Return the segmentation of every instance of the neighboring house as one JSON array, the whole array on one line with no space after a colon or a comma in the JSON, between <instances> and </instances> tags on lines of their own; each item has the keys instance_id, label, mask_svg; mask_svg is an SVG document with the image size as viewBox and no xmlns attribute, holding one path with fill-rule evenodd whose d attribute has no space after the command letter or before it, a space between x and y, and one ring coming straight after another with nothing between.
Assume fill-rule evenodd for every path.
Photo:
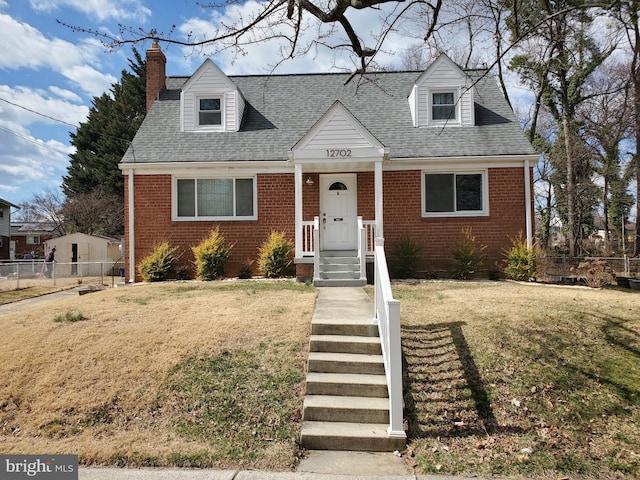
<instances>
[{"instance_id":1,"label":"neighboring house","mask_svg":"<svg viewBox=\"0 0 640 480\"><path fill-rule=\"evenodd\" d=\"M45 242L45 254L55 247L55 261L62 265L56 268L61 268L66 264L64 274L79 275L90 275L111 274L113 265L122 258L122 240L114 238L90 235L82 233L75 233L51 239Z\"/></svg>"},{"instance_id":2,"label":"neighboring house","mask_svg":"<svg viewBox=\"0 0 640 480\"><path fill-rule=\"evenodd\" d=\"M11 241L11 208L19 208L18 206L1 198L0 199L0 260L12 260L15 253L15 249Z\"/></svg>"},{"instance_id":3,"label":"neighboring house","mask_svg":"<svg viewBox=\"0 0 640 480\"><path fill-rule=\"evenodd\" d=\"M182 247L187 261L191 252L189 247L198 243L216 226L233 246L227 273L234 275L243 263L257 257L258 248L273 230L282 231L294 242L297 276L319 278L320 261L314 265L314 255L358 251L363 231L366 251L371 254L374 237L384 237L388 255L396 241L407 235L421 247L422 270L434 271L451 267L451 248L460 240L463 228L471 227L478 243L487 246L487 268L495 268L503 250L520 231L531 240L533 230L532 195L532 165L538 159L494 80L483 70L463 70L443 54L423 72L370 73L350 80L351 74L312 74L227 76L208 58L191 77L165 77L165 57L156 43L147 52L147 115L120 165L125 177L125 216L126 265L129 281L139 280L135 266L161 240Z\"/></svg>"},{"instance_id":4,"label":"neighboring house","mask_svg":"<svg viewBox=\"0 0 640 480\"><path fill-rule=\"evenodd\" d=\"M44 243L54 237L56 230L56 225L49 222L11 222L11 240L15 245L15 259L21 259L28 258L33 254L35 258L44 258Z\"/></svg>"}]
</instances>

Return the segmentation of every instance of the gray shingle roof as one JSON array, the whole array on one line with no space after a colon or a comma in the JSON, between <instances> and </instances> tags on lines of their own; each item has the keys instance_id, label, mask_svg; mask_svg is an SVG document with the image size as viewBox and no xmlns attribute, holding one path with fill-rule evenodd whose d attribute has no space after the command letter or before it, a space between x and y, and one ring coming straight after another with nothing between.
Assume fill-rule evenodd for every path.
<instances>
[{"instance_id":1,"label":"gray shingle roof","mask_svg":"<svg viewBox=\"0 0 640 480\"><path fill-rule=\"evenodd\" d=\"M477 80L475 99L476 125L471 127L414 128L407 98L421 72L392 72L368 74L345 85L348 74L313 74L229 77L238 87L247 103L240 131L208 133L180 131L180 89L188 77L167 77L167 89L153 105L133 141L133 145L123 158L123 163L224 161L283 160L287 158L287 153L338 99L390 152L390 158L448 157L522 155L535 153L493 79L489 75L482 77L479 71L467 71L468 76Z\"/></svg>"}]
</instances>

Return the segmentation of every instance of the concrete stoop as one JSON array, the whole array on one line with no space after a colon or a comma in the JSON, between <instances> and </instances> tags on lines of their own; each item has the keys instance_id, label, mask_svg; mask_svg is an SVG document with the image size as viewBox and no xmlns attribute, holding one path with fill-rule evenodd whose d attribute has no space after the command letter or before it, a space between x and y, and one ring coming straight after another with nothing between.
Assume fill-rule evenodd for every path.
<instances>
[{"instance_id":1,"label":"concrete stoop","mask_svg":"<svg viewBox=\"0 0 640 480\"><path fill-rule=\"evenodd\" d=\"M387 431L389 419L389 404L386 378L377 327L372 321L370 300L361 288L340 289L328 288L320 291L318 305L314 314L310 344L301 436L302 446L308 450L337 450L387 452L405 449L406 439L389 438ZM332 296L337 304L336 309L326 308L326 295ZM346 291L351 291L352 297L341 297Z\"/></svg>"},{"instance_id":2,"label":"concrete stoop","mask_svg":"<svg viewBox=\"0 0 640 480\"><path fill-rule=\"evenodd\" d=\"M360 272L360 263L356 251L323 252L320 256L319 261L319 271L317 276L314 280L314 286L321 287L354 287L363 286L367 284L366 277L361 279Z\"/></svg>"}]
</instances>

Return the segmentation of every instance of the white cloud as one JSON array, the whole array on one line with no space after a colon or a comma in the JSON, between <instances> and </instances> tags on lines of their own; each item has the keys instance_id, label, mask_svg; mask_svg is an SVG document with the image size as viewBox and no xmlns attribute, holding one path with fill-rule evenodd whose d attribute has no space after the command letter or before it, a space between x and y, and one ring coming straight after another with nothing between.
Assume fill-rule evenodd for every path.
<instances>
[{"instance_id":1,"label":"white cloud","mask_svg":"<svg viewBox=\"0 0 640 480\"><path fill-rule=\"evenodd\" d=\"M76 125L80 122L86 120L89 110L88 106L71 103L64 97L47 95L47 92L20 86L12 87L5 85L0 85L0 98L26 108L20 108L5 102L0 102L0 124L13 128L17 125L24 126L36 123L59 125L59 123L43 116L27 111L26 109L32 110L66 123Z\"/></svg>"},{"instance_id":2,"label":"white cloud","mask_svg":"<svg viewBox=\"0 0 640 480\"><path fill-rule=\"evenodd\" d=\"M0 44L4 45L0 52L0 68L13 69L27 68L36 69L47 68L60 73L87 93L93 96L98 96L110 87L117 79L111 75L102 74L87 62L92 62L99 66L96 58L101 49L99 42L93 40L81 42L77 45L57 38L51 39L46 38L41 32L26 23L20 22L5 14L0 14Z\"/></svg>"},{"instance_id":3,"label":"white cloud","mask_svg":"<svg viewBox=\"0 0 640 480\"><path fill-rule=\"evenodd\" d=\"M151 10L143 5L142 0L112 0L108 1L102 0L30 0L30 4L33 9L40 12L52 12L62 8L68 7L76 10L91 18L102 22L106 20L135 20L141 22L145 22L151 15Z\"/></svg>"},{"instance_id":4,"label":"white cloud","mask_svg":"<svg viewBox=\"0 0 640 480\"><path fill-rule=\"evenodd\" d=\"M49 86L49 91L56 96L73 103L82 103L82 98L78 95L75 92L52 85L53 86Z\"/></svg>"}]
</instances>

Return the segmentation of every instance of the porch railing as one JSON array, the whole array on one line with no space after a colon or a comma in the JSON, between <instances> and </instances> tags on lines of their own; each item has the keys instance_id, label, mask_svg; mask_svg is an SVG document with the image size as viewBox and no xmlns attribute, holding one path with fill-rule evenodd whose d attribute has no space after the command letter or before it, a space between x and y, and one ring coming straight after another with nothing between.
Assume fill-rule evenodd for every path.
<instances>
[{"instance_id":1,"label":"porch railing","mask_svg":"<svg viewBox=\"0 0 640 480\"><path fill-rule=\"evenodd\" d=\"M314 241L314 224L315 220L310 221L303 221L301 224L302 252L301 251L302 256L313 256L315 253L315 249L316 241ZM363 220L362 223L366 233L365 237L366 241L366 254L373 257L375 249L375 220Z\"/></svg>"},{"instance_id":2,"label":"porch railing","mask_svg":"<svg viewBox=\"0 0 640 480\"><path fill-rule=\"evenodd\" d=\"M393 297L384 248L384 238L376 238L375 255L375 273L374 296L375 320L378 324L388 387L390 418L388 433L389 437L398 438L406 438L406 434L403 428L402 364L401 349L400 310L400 302Z\"/></svg>"},{"instance_id":3,"label":"porch railing","mask_svg":"<svg viewBox=\"0 0 640 480\"><path fill-rule=\"evenodd\" d=\"M357 236L358 240L358 258L360 261L360 279L366 279L366 262L367 240L366 234L367 234L366 228L364 227L362 217L358 216L358 232Z\"/></svg>"}]
</instances>

